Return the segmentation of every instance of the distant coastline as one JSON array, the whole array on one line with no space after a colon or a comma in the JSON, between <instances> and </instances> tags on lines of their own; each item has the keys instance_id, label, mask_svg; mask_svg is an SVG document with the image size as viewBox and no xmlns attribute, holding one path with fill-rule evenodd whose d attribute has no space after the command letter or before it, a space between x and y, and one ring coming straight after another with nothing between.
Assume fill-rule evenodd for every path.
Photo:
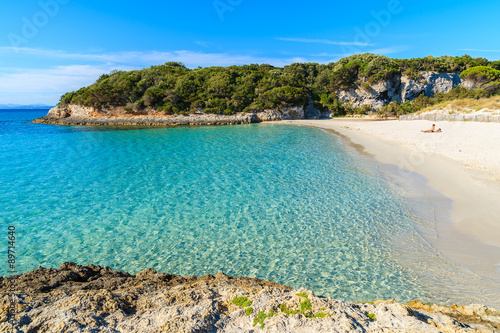
<instances>
[{"instance_id":1,"label":"distant coastline","mask_svg":"<svg viewBox=\"0 0 500 333\"><path fill-rule=\"evenodd\" d=\"M28 105L10 104L0 104L0 110L33 110L37 109L38 110L48 110L52 108L54 107L52 106L51 106L43 104L32 104Z\"/></svg>"}]
</instances>

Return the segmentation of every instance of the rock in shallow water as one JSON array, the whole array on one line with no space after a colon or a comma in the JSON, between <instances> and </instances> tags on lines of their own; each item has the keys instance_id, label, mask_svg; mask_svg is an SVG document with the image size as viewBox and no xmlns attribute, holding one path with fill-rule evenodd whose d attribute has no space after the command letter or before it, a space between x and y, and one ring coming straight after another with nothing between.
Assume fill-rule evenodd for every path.
<instances>
[{"instance_id":1,"label":"rock in shallow water","mask_svg":"<svg viewBox=\"0 0 500 333\"><path fill-rule=\"evenodd\" d=\"M317 296L305 289L297 290L271 282L248 278L233 278L221 273L201 277L181 276L158 273L150 268L134 275L94 265L80 266L73 263L65 263L58 269L39 268L25 274L0 279L1 296L0 331L5 332L332 332L500 332L500 312L478 305L445 307L425 305L416 301L406 305L390 301L379 301L368 304L349 303ZM12 297L9 290L12 285L16 289ZM15 310L13 314L9 312L12 304Z\"/></svg>"}]
</instances>

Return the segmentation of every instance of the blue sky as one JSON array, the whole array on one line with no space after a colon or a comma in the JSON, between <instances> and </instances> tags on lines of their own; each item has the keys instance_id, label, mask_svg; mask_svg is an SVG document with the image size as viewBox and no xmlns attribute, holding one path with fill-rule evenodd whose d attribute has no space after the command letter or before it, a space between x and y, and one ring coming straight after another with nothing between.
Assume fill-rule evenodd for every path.
<instances>
[{"instance_id":1,"label":"blue sky","mask_svg":"<svg viewBox=\"0 0 500 333\"><path fill-rule=\"evenodd\" d=\"M136 69L171 61L181 61L189 67L257 63L268 63L279 66L295 62L309 62L328 63L355 53L371 52L397 58L468 54L493 60L500 60L500 26L498 22L499 0L465 1L392 0L352 1L275 1L247 0L127 1L26 0L22 1L3 1L0 24L0 104L12 103L21 104L43 103L55 105L62 93L93 83L100 74L116 69Z\"/></svg>"}]
</instances>

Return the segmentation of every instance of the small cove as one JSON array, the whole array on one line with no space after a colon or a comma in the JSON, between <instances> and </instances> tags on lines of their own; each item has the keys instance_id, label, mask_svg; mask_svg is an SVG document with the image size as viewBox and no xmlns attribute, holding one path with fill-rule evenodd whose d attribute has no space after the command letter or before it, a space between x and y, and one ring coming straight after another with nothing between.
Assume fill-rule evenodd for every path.
<instances>
[{"instance_id":1,"label":"small cove","mask_svg":"<svg viewBox=\"0 0 500 333\"><path fill-rule=\"evenodd\" d=\"M331 134L317 129L269 124L211 127L194 127L146 129L71 127L31 124L36 111L10 112L1 113L0 137L1 179L0 201L3 206L2 219L6 225L15 224L19 235L19 269L24 273L39 266L56 267L68 260L81 264L97 264L136 273L148 267L173 274L192 275L214 274L221 270L229 275L257 277L297 287L303 286L319 294L346 300L367 301L391 298L402 302L416 299L444 304L493 303L491 289L484 280L441 254L428 240L436 235L435 213L445 214L451 203L437 193L428 191L414 175L396 176L399 172L363 156Z\"/></svg>"}]
</instances>

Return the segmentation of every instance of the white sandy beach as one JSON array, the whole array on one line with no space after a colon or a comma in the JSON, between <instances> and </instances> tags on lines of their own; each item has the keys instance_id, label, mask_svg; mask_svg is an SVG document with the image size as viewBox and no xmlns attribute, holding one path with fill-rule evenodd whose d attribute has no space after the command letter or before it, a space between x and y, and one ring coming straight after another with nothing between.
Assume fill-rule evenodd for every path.
<instances>
[{"instance_id":1,"label":"white sandy beach","mask_svg":"<svg viewBox=\"0 0 500 333\"><path fill-rule=\"evenodd\" d=\"M441 226L442 239L461 238L463 235L486 246L480 250L473 244L462 244L469 252L461 255L463 259L469 256L469 266L474 266L479 258L483 258L486 252L489 258L485 258L492 267L500 261L500 123L448 122L435 122L437 128L441 128L443 133L424 133L420 131L430 129L433 121L380 121L349 119L329 119L325 120L301 120L285 121L281 123L303 126L310 126L332 130L348 139L354 145L376 158L379 162L396 165L403 169L415 172L423 176L429 181L428 186L454 201L451 216L454 223L452 227Z\"/></svg>"}]
</instances>

